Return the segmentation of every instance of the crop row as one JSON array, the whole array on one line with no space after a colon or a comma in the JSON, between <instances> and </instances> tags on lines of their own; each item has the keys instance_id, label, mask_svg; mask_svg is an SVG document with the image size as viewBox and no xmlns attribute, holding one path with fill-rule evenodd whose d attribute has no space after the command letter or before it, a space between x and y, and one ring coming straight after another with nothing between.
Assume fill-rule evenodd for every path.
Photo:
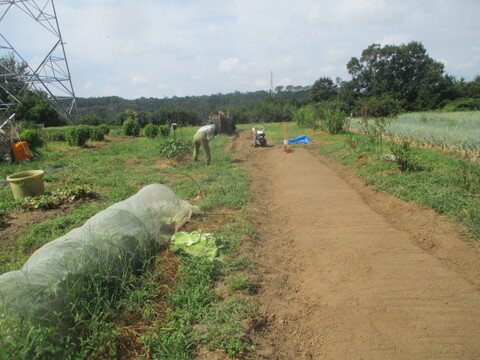
<instances>
[{"instance_id":1,"label":"crop row","mask_svg":"<svg viewBox=\"0 0 480 360\"><path fill-rule=\"evenodd\" d=\"M478 153L480 150L480 111L473 112L453 112L431 113L414 113L404 114L394 119L388 121L385 129L387 134L425 146L446 149L452 149L459 150L466 153ZM351 126L355 129L362 130L362 119L352 119Z\"/></svg>"}]
</instances>

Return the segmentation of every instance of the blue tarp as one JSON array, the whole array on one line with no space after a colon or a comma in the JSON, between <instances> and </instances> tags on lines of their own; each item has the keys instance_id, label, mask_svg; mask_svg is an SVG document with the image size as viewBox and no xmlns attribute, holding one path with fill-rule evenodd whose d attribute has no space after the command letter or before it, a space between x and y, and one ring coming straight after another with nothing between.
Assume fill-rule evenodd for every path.
<instances>
[{"instance_id":1,"label":"blue tarp","mask_svg":"<svg viewBox=\"0 0 480 360\"><path fill-rule=\"evenodd\" d=\"M308 144L311 143L310 139L305 135L303 135L296 138L288 140L288 142L289 144L304 143Z\"/></svg>"}]
</instances>

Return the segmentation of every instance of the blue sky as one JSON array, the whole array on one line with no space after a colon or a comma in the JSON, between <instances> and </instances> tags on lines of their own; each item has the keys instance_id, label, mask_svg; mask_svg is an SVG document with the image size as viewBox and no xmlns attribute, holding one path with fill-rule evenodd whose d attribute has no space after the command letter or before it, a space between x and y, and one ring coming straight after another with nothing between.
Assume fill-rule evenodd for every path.
<instances>
[{"instance_id":1,"label":"blue sky","mask_svg":"<svg viewBox=\"0 0 480 360\"><path fill-rule=\"evenodd\" d=\"M141 97L163 97L205 95L238 91L243 92L269 89L273 79L273 86L311 85L320 77L351 79L345 67L351 57L360 57L363 50L373 43L400 45L412 41L421 41L431 57L445 64L446 74L471 80L480 73L480 1L474 0L276 0L56 0L55 5L76 95L80 97L90 97L115 95L130 99ZM34 21L21 19L23 15L12 12L0 25L1 34L20 28L27 33L21 37L19 31L14 31L9 35L27 61L34 63L49 49L47 37L35 28Z\"/></svg>"}]
</instances>

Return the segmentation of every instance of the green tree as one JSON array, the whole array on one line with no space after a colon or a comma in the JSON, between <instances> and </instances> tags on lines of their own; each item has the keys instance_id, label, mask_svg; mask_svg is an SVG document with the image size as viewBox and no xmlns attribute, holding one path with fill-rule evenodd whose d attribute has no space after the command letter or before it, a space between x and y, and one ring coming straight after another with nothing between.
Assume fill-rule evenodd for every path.
<instances>
[{"instance_id":1,"label":"green tree","mask_svg":"<svg viewBox=\"0 0 480 360\"><path fill-rule=\"evenodd\" d=\"M400 46L392 45L381 46L377 44L373 44L363 51L360 59L353 57L347 64L348 71L351 75L357 91L362 95L366 97L387 95L392 98L401 101L406 109L415 110L415 102L420 92L422 97L438 93L443 94L448 81L444 75L444 65L429 57L423 45L419 42L414 41ZM434 102L439 103L441 97Z\"/></svg>"},{"instance_id":2,"label":"green tree","mask_svg":"<svg viewBox=\"0 0 480 360\"><path fill-rule=\"evenodd\" d=\"M469 82L465 82L464 78L458 83L457 87L459 92L459 96L461 97L468 98L480 98L480 75L477 75L473 80Z\"/></svg>"},{"instance_id":3,"label":"green tree","mask_svg":"<svg viewBox=\"0 0 480 360\"><path fill-rule=\"evenodd\" d=\"M273 99L269 99L262 102L257 105L252 113L252 121L259 123L282 122L288 122L292 121L294 108L287 103L282 101L274 101Z\"/></svg>"},{"instance_id":4,"label":"green tree","mask_svg":"<svg viewBox=\"0 0 480 360\"><path fill-rule=\"evenodd\" d=\"M4 103L8 103L12 100L9 93L15 96L19 96L22 89L26 86L23 78L27 76L28 67L26 63L20 63L15 60L13 53L9 53L11 54L1 57L0 58L0 100Z\"/></svg>"},{"instance_id":5,"label":"green tree","mask_svg":"<svg viewBox=\"0 0 480 360\"><path fill-rule=\"evenodd\" d=\"M124 122L130 119L137 120L137 112L134 110L130 109L126 109L118 116L119 118L119 124L123 126Z\"/></svg>"},{"instance_id":6,"label":"green tree","mask_svg":"<svg viewBox=\"0 0 480 360\"><path fill-rule=\"evenodd\" d=\"M16 106L16 115L15 120L18 121L32 122L38 124L42 124L46 127L53 127L66 125L65 121L52 106L48 104L42 99L46 98L46 94L42 93L37 93L33 91L26 91L24 95L21 98L21 104Z\"/></svg>"},{"instance_id":7,"label":"green tree","mask_svg":"<svg viewBox=\"0 0 480 360\"><path fill-rule=\"evenodd\" d=\"M297 123L298 126L302 128L308 128L317 129L320 125L320 113L318 107L314 104L308 104L296 110L293 116L293 120Z\"/></svg>"},{"instance_id":8,"label":"green tree","mask_svg":"<svg viewBox=\"0 0 480 360\"><path fill-rule=\"evenodd\" d=\"M325 77L321 77L314 83L310 89L310 101L315 102L326 101L334 99L338 94L338 88L331 78Z\"/></svg>"},{"instance_id":9,"label":"green tree","mask_svg":"<svg viewBox=\"0 0 480 360\"><path fill-rule=\"evenodd\" d=\"M89 114L82 115L79 119L78 123L81 124L86 125L97 126L103 123L102 118L98 115L94 113L87 113Z\"/></svg>"}]
</instances>

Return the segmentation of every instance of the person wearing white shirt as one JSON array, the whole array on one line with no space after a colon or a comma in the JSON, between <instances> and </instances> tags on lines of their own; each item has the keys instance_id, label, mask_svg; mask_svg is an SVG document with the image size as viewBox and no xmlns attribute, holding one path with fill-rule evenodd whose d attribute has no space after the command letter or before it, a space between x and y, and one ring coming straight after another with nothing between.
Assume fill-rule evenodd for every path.
<instances>
[{"instance_id":1,"label":"person wearing white shirt","mask_svg":"<svg viewBox=\"0 0 480 360\"><path fill-rule=\"evenodd\" d=\"M217 128L215 124L209 124L211 125L206 125L197 130L193 138L194 148L193 161L197 161L198 159L200 147L203 147L207 158L206 164L210 166L211 160L211 154L209 145L209 141L211 141L218 132Z\"/></svg>"}]
</instances>

